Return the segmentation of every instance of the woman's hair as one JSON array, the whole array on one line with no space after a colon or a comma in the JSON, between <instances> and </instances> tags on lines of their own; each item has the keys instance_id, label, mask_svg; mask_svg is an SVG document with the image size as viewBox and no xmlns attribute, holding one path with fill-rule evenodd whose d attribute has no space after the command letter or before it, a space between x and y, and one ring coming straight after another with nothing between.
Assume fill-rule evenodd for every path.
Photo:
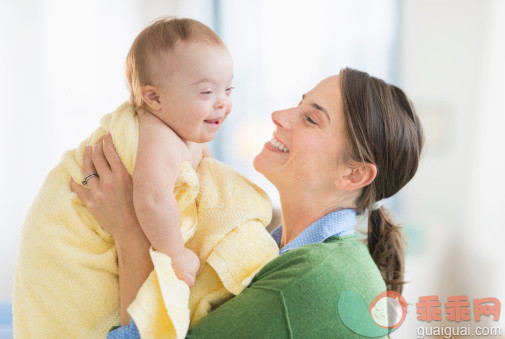
<instances>
[{"instance_id":1,"label":"woman's hair","mask_svg":"<svg viewBox=\"0 0 505 339\"><path fill-rule=\"evenodd\" d=\"M177 43L195 42L199 42L224 46L222 40L207 26L195 20L184 18L164 17L154 22L147 27L137 36L130 49L126 61L126 74L128 85L130 92L130 101L135 109L140 108L144 105L141 93L141 86L154 85L157 80L157 76L163 69L160 62L168 53L173 51Z\"/></svg>"},{"instance_id":2,"label":"woman's hair","mask_svg":"<svg viewBox=\"0 0 505 339\"><path fill-rule=\"evenodd\" d=\"M402 292L404 281L404 239L400 227L396 225L388 211L383 207L376 209L370 208L373 203L392 196L409 182L417 170L424 142L424 133L418 116L414 111L412 104L402 90L364 72L346 68L340 72L343 107L346 124L348 139L344 153L344 162L348 164L352 161L372 163L377 166L377 173L375 181L363 188L356 202L356 209L359 215L368 210L368 248L385 281L388 290Z\"/></svg>"}]
</instances>

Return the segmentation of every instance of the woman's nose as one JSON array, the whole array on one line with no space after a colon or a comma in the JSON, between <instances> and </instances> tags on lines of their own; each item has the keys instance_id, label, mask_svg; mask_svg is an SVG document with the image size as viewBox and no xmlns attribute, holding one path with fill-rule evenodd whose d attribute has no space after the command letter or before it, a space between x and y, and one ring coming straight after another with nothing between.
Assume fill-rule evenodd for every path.
<instances>
[{"instance_id":1,"label":"woman's nose","mask_svg":"<svg viewBox=\"0 0 505 339\"><path fill-rule=\"evenodd\" d=\"M289 115L289 110L283 110L279 111L274 111L271 115L272 120L277 127L284 129L291 129L291 124L288 117Z\"/></svg>"}]
</instances>

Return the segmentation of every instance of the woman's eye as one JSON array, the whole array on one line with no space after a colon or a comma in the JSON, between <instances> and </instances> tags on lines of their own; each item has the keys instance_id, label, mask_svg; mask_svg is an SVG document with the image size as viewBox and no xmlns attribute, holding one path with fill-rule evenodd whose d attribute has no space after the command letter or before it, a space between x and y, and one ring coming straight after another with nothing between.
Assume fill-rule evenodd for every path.
<instances>
[{"instance_id":1,"label":"woman's eye","mask_svg":"<svg viewBox=\"0 0 505 339\"><path fill-rule=\"evenodd\" d=\"M304 117L306 118L306 119L310 124L317 125L317 123L309 116Z\"/></svg>"}]
</instances>

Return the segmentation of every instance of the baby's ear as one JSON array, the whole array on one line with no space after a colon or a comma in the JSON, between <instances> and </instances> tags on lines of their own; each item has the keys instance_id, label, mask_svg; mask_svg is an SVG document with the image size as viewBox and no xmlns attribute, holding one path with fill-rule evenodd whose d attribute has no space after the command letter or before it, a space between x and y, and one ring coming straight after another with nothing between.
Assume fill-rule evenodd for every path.
<instances>
[{"instance_id":1,"label":"baby's ear","mask_svg":"<svg viewBox=\"0 0 505 339\"><path fill-rule=\"evenodd\" d=\"M143 100L152 110L157 111L161 110L161 106L160 95L158 94L158 90L156 87L148 85L149 86L143 86L141 89L142 98Z\"/></svg>"}]
</instances>

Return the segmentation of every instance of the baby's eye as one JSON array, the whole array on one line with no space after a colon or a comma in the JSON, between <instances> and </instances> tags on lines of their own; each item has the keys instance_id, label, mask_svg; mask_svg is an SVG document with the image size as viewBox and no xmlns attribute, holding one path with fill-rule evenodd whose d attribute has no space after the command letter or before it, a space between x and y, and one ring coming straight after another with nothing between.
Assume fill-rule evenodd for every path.
<instances>
[{"instance_id":1,"label":"baby's eye","mask_svg":"<svg viewBox=\"0 0 505 339\"><path fill-rule=\"evenodd\" d=\"M209 90L210 91L204 91L200 93L204 95L209 95L213 93L213 92Z\"/></svg>"},{"instance_id":2,"label":"baby's eye","mask_svg":"<svg viewBox=\"0 0 505 339\"><path fill-rule=\"evenodd\" d=\"M229 93L231 93L234 88L235 87L228 87L227 89L226 87L226 92Z\"/></svg>"}]
</instances>

